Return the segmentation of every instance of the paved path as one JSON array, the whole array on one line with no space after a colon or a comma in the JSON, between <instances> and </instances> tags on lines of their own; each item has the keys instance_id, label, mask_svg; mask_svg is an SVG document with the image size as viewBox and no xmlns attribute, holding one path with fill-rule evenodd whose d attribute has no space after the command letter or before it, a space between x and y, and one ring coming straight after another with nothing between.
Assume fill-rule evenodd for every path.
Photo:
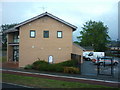
<instances>
[{"instance_id":1,"label":"paved path","mask_svg":"<svg viewBox=\"0 0 120 90\"><path fill-rule=\"evenodd\" d=\"M5 73L13 74L27 76L37 77L46 78L58 80L62 80L66 81L75 82L86 83L90 84L101 85L113 87L117 87L120 86L120 82L110 81L101 80L93 79L81 78L69 76L54 75L49 74L39 73L28 72L22 71L8 70L3 69L2 72Z\"/></svg>"}]
</instances>

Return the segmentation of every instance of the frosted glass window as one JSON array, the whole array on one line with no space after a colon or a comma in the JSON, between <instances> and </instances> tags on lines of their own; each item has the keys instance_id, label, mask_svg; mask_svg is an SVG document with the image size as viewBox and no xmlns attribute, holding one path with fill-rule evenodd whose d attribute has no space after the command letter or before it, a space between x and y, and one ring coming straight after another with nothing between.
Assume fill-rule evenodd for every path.
<instances>
[{"instance_id":1,"label":"frosted glass window","mask_svg":"<svg viewBox=\"0 0 120 90\"><path fill-rule=\"evenodd\" d=\"M48 58L48 62L52 64L53 62L53 56L49 56Z\"/></svg>"},{"instance_id":2,"label":"frosted glass window","mask_svg":"<svg viewBox=\"0 0 120 90\"><path fill-rule=\"evenodd\" d=\"M62 38L62 31L57 31L57 38Z\"/></svg>"},{"instance_id":3,"label":"frosted glass window","mask_svg":"<svg viewBox=\"0 0 120 90\"><path fill-rule=\"evenodd\" d=\"M35 30L30 30L30 36L31 38L35 38Z\"/></svg>"}]
</instances>

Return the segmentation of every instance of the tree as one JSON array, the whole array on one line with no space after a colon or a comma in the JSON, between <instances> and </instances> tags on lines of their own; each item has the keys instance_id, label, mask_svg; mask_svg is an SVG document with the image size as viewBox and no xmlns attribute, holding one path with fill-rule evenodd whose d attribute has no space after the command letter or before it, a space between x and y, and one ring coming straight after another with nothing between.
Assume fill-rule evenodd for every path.
<instances>
[{"instance_id":1,"label":"tree","mask_svg":"<svg viewBox=\"0 0 120 90\"><path fill-rule=\"evenodd\" d=\"M4 31L8 29L12 28L16 25L18 24L4 24L6 25L1 25L2 31Z\"/></svg>"},{"instance_id":2,"label":"tree","mask_svg":"<svg viewBox=\"0 0 120 90\"><path fill-rule=\"evenodd\" d=\"M92 46L93 47L95 51L105 51L107 48L107 44L110 40L110 38L108 34L108 27L106 25L104 26L103 22L98 21L100 22L92 21L91 20L87 22L83 25L83 28L82 26L83 31L80 31L81 36L77 37L80 42L79 44L82 46L90 46L91 47Z\"/></svg>"},{"instance_id":3,"label":"tree","mask_svg":"<svg viewBox=\"0 0 120 90\"><path fill-rule=\"evenodd\" d=\"M4 47L5 46L6 47L7 43L6 45L7 40L6 35L7 34L3 33L4 31L9 29L12 28L18 24L3 24L5 25L1 25L2 33L2 46Z\"/></svg>"}]
</instances>

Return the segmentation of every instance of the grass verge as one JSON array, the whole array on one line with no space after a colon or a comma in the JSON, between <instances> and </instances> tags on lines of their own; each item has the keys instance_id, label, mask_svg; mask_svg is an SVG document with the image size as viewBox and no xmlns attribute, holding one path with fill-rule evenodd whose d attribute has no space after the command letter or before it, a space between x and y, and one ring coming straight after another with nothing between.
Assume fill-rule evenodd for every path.
<instances>
[{"instance_id":1,"label":"grass verge","mask_svg":"<svg viewBox=\"0 0 120 90\"><path fill-rule=\"evenodd\" d=\"M57 80L49 79L35 77L31 77L18 75L8 74L3 73L2 76L2 78L3 82L14 83L18 84L23 85L29 86L37 88L110 88L112 87L108 87L100 85L95 85L82 83L76 82L70 82Z\"/></svg>"},{"instance_id":2,"label":"grass verge","mask_svg":"<svg viewBox=\"0 0 120 90\"><path fill-rule=\"evenodd\" d=\"M1 58L0 56L0 62L6 62L7 61L7 57L6 56L2 56Z\"/></svg>"}]
</instances>

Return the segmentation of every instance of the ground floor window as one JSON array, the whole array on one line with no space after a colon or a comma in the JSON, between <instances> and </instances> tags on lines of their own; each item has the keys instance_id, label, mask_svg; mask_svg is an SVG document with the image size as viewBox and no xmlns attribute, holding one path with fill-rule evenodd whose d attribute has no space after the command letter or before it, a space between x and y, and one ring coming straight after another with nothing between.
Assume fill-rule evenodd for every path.
<instances>
[{"instance_id":1,"label":"ground floor window","mask_svg":"<svg viewBox=\"0 0 120 90\"><path fill-rule=\"evenodd\" d=\"M53 56L49 56L48 59L48 63L51 63L52 65L53 61Z\"/></svg>"}]
</instances>

